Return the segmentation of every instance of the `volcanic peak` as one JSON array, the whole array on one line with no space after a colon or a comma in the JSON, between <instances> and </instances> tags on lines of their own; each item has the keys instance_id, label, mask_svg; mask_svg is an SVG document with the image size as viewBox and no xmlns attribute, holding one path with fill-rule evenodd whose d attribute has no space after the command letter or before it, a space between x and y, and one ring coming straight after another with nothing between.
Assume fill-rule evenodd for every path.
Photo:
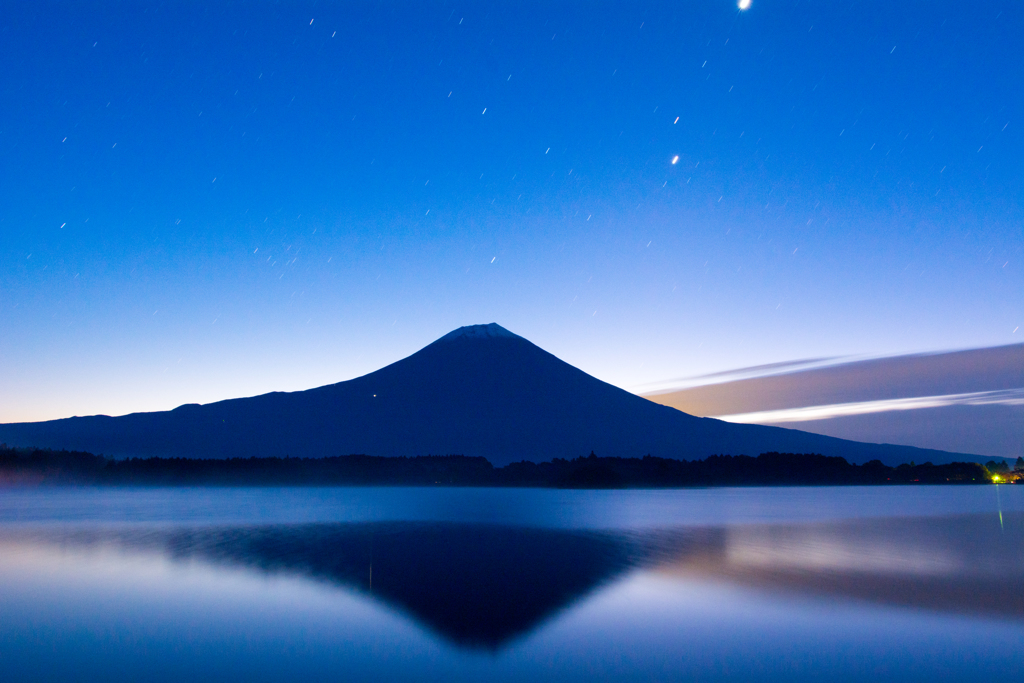
<instances>
[{"instance_id":1,"label":"volcanic peak","mask_svg":"<svg viewBox=\"0 0 1024 683\"><path fill-rule=\"evenodd\" d=\"M463 326L441 337L437 342L453 341L459 339L494 339L501 338L520 339L522 338L499 325L495 323Z\"/></svg>"}]
</instances>

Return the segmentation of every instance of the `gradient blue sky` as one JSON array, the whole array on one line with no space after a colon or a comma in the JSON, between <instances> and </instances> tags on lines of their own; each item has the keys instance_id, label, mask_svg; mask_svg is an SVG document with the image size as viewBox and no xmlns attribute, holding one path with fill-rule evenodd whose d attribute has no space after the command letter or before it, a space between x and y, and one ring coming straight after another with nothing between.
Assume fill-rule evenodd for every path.
<instances>
[{"instance_id":1,"label":"gradient blue sky","mask_svg":"<svg viewBox=\"0 0 1024 683\"><path fill-rule=\"evenodd\" d=\"M278 390L302 389L351 378L403 357L459 325L495 321L600 378L628 389L659 380L797 358L910 352L1007 344L1024 339L1024 118L1024 12L1019 3L822 3L758 0L744 13L732 2L11 2L0 18L0 422L150 410Z\"/></svg>"}]
</instances>

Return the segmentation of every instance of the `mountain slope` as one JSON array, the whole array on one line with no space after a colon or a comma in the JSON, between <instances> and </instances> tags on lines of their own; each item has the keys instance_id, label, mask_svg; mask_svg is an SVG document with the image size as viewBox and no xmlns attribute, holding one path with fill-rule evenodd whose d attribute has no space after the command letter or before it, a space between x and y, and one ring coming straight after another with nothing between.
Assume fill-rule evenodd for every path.
<instances>
[{"instance_id":1,"label":"mountain slope","mask_svg":"<svg viewBox=\"0 0 1024 683\"><path fill-rule=\"evenodd\" d=\"M117 457L178 456L184 457L319 456L361 453L376 455L461 454L485 457L498 466L514 461L577 457L593 451L603 456L636 457L646 455L691 459L718 453L755 455L764 451L809 452L838 455L858 463L877 458L890 465L912 460L940 463L976 457L907 447L859 443L780 428L728 423L709 418L700 418L654 403L594 378L494 323L460 328L405 359L353 380L299 392L270 394L203 405L185 405L171 411L133 414L119 417L92 416L42 422L0 425L0 440L9 444L85 450Z\"/></svg>"}]
</instances>

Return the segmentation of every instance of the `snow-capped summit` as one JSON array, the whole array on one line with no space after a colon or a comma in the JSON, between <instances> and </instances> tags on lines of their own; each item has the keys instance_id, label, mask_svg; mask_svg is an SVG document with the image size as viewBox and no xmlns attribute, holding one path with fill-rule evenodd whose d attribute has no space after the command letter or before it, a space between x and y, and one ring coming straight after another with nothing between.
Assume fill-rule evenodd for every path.
<instances>
[{"instance_id":1,"label":"snow-capped summit","mask_svg":"<svg viewBox=\"0 0 1024 683\"><path fill-rule=\"evenodd\" d=\"M521 338L503 327L495 323L483 324L464 326L457 329L441 337L438 341L449 341L461 338L476 339L511 338Z\"/></svg>"}]
</instances>

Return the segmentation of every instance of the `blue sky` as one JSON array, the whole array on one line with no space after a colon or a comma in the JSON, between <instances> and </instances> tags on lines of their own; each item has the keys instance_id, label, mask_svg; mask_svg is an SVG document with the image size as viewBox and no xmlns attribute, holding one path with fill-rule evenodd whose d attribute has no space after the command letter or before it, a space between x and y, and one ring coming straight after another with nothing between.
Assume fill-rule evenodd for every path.
<instances>
[{"instance_id":1,"label":"blue sky","mask_svg":"<svg viewBox=\"0 0 1024 683\"><path fill-rule=\"evenodd\" d=\"M670 378L800 358L888 354L1008 344L1024 340L1024 182L1022 8L1012 3L820 3L755 0L746 12L731 2L444 2L8 3L0 20L0 371L0 422L171 408L182 403L305 388L355 377L405 356L459 325L495 321L594 375L628 389Z\"/></svg>"}]
</instances>

